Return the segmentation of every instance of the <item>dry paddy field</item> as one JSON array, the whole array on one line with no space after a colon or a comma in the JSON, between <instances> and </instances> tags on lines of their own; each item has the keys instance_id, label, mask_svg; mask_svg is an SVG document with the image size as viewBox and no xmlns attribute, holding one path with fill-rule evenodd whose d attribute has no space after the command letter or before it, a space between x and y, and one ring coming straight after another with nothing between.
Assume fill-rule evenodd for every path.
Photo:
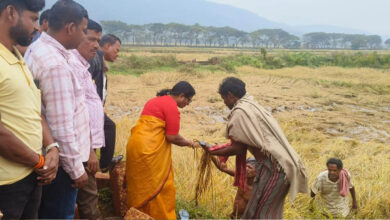
<instances>
[{"instance_id":1,"label":"dry paddy field","mask_svg":"<svg viewBox=\"0 0 390 220\"><path fill-rule=\"evenodd\" d=\"M221 72L212 73L206 71L194 73L167 72L159 71L146 73L139 76L109 75L109 91L106 110L117 123L117 154L124 154L130 130L138 118L146 101L154 96L158 90L171 87L180 80L186 80L193 84L197 92L190 106L181 110L181 134L188 138L221 143L226 142L224 135L226 122L225 118L229 112L217 92L219 84L225 77L233 75L239 77L247 83L247 90L263 106L270 111L279 122L292 145L303 159L308 171L311 185L317 175L326 168L325 164L328 157L339 157L344 161L345 167L351 172L357 193L359 209L351 218L390 218L390 70L327 67L315 68L298 67L275 70L266 70L249 67L240 67L235 75ZM173 156L178 207L188 209L194 217L227 218L232 209L232 205L236 190L232 185L233 179L214 168L213 183L200 203L199 209L193 206L195 187L196 171L199 161L200 149L197 153L190 149L174 146ZM320 201L316 201L316 208L314 212L309 211L310 195L300 195L293 204L286 202L285 211L285 218L325 218L320 214L322 205ZM181 54L191 60L195 54L208 54L195 51ZM134 51L134 53L149 55L157 51L145 50L146 52ZM230 166L234 167L234 158L230 158ZM219 53L229 53L223 50Z\"/></svg>"}]
</instances>

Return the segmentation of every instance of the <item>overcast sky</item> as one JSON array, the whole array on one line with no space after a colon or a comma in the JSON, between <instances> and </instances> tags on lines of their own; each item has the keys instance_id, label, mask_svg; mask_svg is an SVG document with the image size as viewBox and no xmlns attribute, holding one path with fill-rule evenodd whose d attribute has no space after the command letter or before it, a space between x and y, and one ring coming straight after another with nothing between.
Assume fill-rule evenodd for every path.
<instances>
[{"instance_id":1,"label":"overcast sky","mask_svg":"<svg viewBox=\"0 0 390 220\"><path fill-rule=\"evenodd\" d=\"M332 25L357 29L367 31L376 34L390 36L390 0L207 0L209 1L231 5L237 7L251 11L270 20L291 25Z\"/></svg>"}]
</instances>

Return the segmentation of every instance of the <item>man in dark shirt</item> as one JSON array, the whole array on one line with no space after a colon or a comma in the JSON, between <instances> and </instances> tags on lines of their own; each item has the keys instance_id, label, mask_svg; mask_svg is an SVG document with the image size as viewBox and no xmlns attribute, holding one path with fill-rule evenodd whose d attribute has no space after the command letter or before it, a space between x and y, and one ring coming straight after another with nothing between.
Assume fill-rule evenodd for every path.
<instances>
[{"instance_id":1,"label":"man in dark shirt","mask_svg":"<svg viewBox=\"0 0 390 220\"><path fill-rule=\"evenodd\" d=\"M102 100L104 105L106 99L107 91L107 75L108 69L104 61L113 62L117 59L121 45L121 40L117 37L111 34L107 34L102 37L100 44L101 50L99 50L96 57L90 61L90 67L89 71L92 75L92 77L96 85L98 94ZM107 171L114 154L115 148L116 130L115 123L105 114L104 128L105 136L105 147L101 148L100 167L103 172Z\"/></svg>"}]
</instances>

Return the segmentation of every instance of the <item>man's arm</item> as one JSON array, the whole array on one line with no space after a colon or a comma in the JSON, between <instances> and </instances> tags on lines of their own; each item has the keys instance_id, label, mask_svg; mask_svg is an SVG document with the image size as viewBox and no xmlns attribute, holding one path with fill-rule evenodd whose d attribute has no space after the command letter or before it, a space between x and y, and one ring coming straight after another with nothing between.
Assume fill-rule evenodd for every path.
<instances>
[{"instance_id":1,"label":"man's arm","mask_svg":"<svg viewBox=\"0 0 390 220\"><path fill-rule=\"evenodd\" d=\"M228 156L244 154L246 152L247 148L244 144L237 142L233 140L232 139L232 144L229 146L228 147L217 150L210 152L209 153L213 155L222 156ZM205 148L208 152L209 151L207 147Z\"/></svg>"},{"instance_id":2,"label":"man's arm","mask_svg":"<svg viewBox=\"0 0 390 220\"><path fill-rule=\"evenodd\" d=\"M312 198L310 202L310 211L314 211L314 202L316 194L317 194L321 191L322 185L321 176L318 176L312 186L311 193L311 198Z\"/></svg>"},{"instance_id":3,"label":"man's arm","mask_svg":"<svg viewBox=\"0 0 390 220\"><path fill-rule=\"evenodd\" d=\"M39 160L39 155L33 151L20 140L10 131L6 128L4 126L1 122L1 112L0 115L0 155L1 155L11 161L25 165L29 167L33 167L38 164Z\"/></svg>"},{"instance_id":4,"label":"man's arm","mask_svg":"<svg viewBox=\"0 0 390 220\"><path fill-rule=\"evenodd\" d=\"M99 161L96 155L95 150L91 148L90 155L89 159L87 163L87 170L90 174L95 175L98 170L99 165Z\"/></svg>"},{"instance_id":5,"label":"man's arm","mask_svg":"<svg viewBox=\"0 0 390 220\"><path fill-rule=\"evenodd\" d=\"M216 157L213 156L211 157L212 161L218 169L222 172L226 173L231 176L234 176L235 175L235 171L231 169L228 168L226 163L220 163Z\"/></svg>"},{"instance_id":6,"label":"man's arm","mask_svg":"<svg viewBox=\"0 0 390 220\"><path fill-rule=\"evenodd\" d=\"M99 96L102 101L103 99L103 77L104 73L103 56L98 53L95 58L90 61L90 66L89 71L96 86L96 89Z\"/></svg>"},{"instance_id":7,"label":"man's arm","mask_svg":"<svg viewBox=\"0 0 390 220\"><path fill-rule=\"evenodd\" d=\"M352 209L356 209L354 210L358 209L357 201L356 196L355 189L353 186L351 189L350 187L350 191L352 198Z\"/></svg>"},{"instance_id":8,"label":"man's arm","mask_svg":"<svg viewBox=\"0 0 390 220\"><path fill-rule=\"evenodd\" d=\"M59 162L59 149L55 147L53 148L52 148L46 153L45 158L45 163L42 169L36 169L35 172L39 175L37 179L39 180L39 185L46 185L51 183L55 178L57 173ZM46 151L46 147L54 143L54 140L52 136L48 125L46 120L44 116L43 115L41 116L42 120L43 140L43 147L44 145Z\"/></svg>"},{"instance_id":9,"label":"man's arm","mask_svg":"<svg viewBox=\"0 0 390 220\"><path fill-rule=\"evenodd\" d=\"M85 180L86 175L84 167L81 160L81 156L79 152L79 147L76 140L76 135L74 125L73 126L74 121L75 98L73 80L71 74L67 69L60 66L56 66L45 70L45 72L41 74L40 84L42 95L42 101L45 107L46 112L45 113L46 119L51 129L53 137L58 143L61 149L60 153L61 163L63 168L75 182L81 177Z\"/></svg>"},{"instance_id":10,"label":"man's arm","mask_svg":"<svg viewBox=\"0 0 390 220\"><path fill-rule=\"evenodd\" d=\"M310 202L309 210L313 212L314 210L314 202L316 194L311 190L311 198L312 198Z\"/></svg>"}]
</instances>

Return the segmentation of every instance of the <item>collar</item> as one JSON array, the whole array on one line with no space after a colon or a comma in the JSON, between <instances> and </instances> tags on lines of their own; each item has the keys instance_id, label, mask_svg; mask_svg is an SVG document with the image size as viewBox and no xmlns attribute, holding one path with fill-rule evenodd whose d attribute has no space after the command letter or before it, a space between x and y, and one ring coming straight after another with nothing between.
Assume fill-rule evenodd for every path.
<instances>
[{"instance_id":1,"label":"collar","mask_svg":"<svg viewBox=\"0 0 390 220\"><path fill-rule=\"evenodd\" d=\"M15 54L14 54L10 51L2 44L0 42L0 55L9 65L13 65L19 62L23 64L24 66L24 60L22 56L18 50L17 51L16 47L13 47Z\"/></svg>"},{"instance_id":2,"label":"collar","mask_svg":"<svg viewBox=\"0 0 390 220\"><path fill-rule=\"evenodd\" d=\"M231 118L234 111L235 109L236 111L237 106L241 104L246 101L253 101L254 99L254 97L250 95L247 92L243 97L238 100L237 101L234 105L230 112L228 116L228 120L229 119Z\"/></svg>"},{"instance_id":3,"label":"collar","mask_svg":"<svg viewBox=\"0 0 390 220\"><path fill-rule=\"evenodd\" d=\"M101 56L104 56L104 51L100 49L99 48L97 54Z\"/></svg>"},{"instance_id":4,"label":"collar","mask_svg":"<svg viewBox=\"0 0 390 220\"><path fill-rule=\"evenodd\" d=\"M340 179L340 178L335 182L333 182L333 181L329 179L329 171L326 171L326 178L327 182L334 184L338 184Z\"/></svg>"},{"instance_id":5,"label":"collar","mask_svg":"<svg viewBox=\"0 0 390 220\"><path fill-rule=\"evenodd\" d=\"M238 100L237 101L234 105L232 109L233 110L236 106L245 101L253 101L254 97L253 99L253 96L252 96L247 93L245 95Z\"/></svg>"},{"instance_id":6,"label":"collar","mask_svg":"<svg viewBox=\"0 0 390 220\"><path fill-rule=\"evenodd\" d=\"M43 41L45 43L55 48L68 60L70 59L71 55L70 51L68 50L60 43L55 39L49 35L45 32L42 32L42 33L39 39Z\"/></svg>"},{"instance_id":7,"label":"collar","mask_svg":"<svg viewBox=\"0 0 390 220\"><path fill-rule=\"evenodd\" d=\"M80 62L86 69L89 69L90 65L88 61L83 57L77 49L74 49L70 51Z\"/></svg>"}]
</instances>

